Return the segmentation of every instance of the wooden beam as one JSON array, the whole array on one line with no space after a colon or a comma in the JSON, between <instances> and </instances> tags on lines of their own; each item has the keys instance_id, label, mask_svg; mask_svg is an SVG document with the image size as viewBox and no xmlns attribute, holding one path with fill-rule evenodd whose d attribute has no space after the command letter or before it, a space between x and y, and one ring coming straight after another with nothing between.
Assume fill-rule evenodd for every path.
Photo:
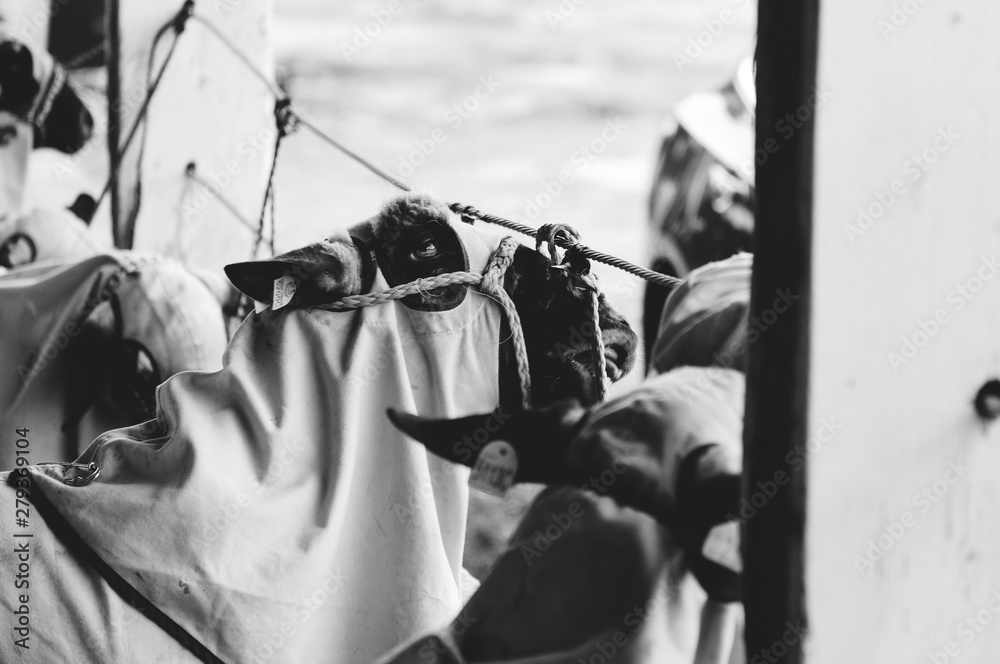
<instances>
[{"instance_id":1,"label":"wooden beam","mask_svg":"<svg viewBox=\"0 0 1000 664\"><path fill-rule=\"evenodd\" d=\"M784 664L798 664L803 661L802 637L788 638L789 627L805 623L803 544L806 486L806 470L793 471L786 459L806 438L809 355L813 152L814 124L800 121L790 134L780 124L788 114L809 106L815 80L818 0L760 0L759 11L757 62L756 171L757 201L751 307L751 320L760 334L749 353L745 433L746 518L744 532L746 635L748 657L769 653L755 662L780 660ZM782 486L775 478L780 471L788 481ZM777 489L773 496L764 486Z\"/></svg>"}]
</instances>

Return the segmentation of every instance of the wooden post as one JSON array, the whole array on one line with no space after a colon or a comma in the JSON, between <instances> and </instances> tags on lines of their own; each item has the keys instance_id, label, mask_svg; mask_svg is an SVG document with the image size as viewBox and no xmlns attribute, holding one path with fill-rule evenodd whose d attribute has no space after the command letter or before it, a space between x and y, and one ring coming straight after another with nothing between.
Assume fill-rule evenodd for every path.
<instances>
[{"instance_id":1,"label":"wooden post","mask_svg":"<svg viewBox=\"0 0 1000 664\"><path fill-rule=\"evenodd\" d=\"M798 122L791 134L783 129L786 115L808 105L815 76L817 0L761 0L759 6L755 159L757 198L751 306L751 323L759 338L750 346L745 429L745 503L740 515L744 518L745 594L747 654L755 663L769 661L796 664L803 661L801 638L784 643L789 624L800 624L805 618L803 587L803 523L806 488L806 470L791 467L787 459L806 439L807 424L806 413L810 339L810 276L812 253L813 124ZM783 643L770 659L756 655L773 650L775 642Z\"/></svg>"},{"instance_id":2,"label":"wooden post","mask_svg":"<svg viewBox=\"0 0 1000 664\"><path fill-rule=\"evenodd\" d=\"M189 20L147 113L146 124L120 162L116 162L116 147L122 144L146 93L148 62L155 32L180 9L182 2L152 3L139 0L115 0L109 4L109 146L118 178L110 193L116 247L163 252L194 266L216 268L230 262L249 259L255 236L224 204L185 174L190 166L235 208L241 217L257 225L276 136L273 117L274 99L267 87L199 21ZM270 44L271 0L197 0L194 13L210 21L248 56L252 63L272 77L274 59ZM154 76L173 39L172 32L162 39L153 64Z\"/></svg>"}]
</instances>

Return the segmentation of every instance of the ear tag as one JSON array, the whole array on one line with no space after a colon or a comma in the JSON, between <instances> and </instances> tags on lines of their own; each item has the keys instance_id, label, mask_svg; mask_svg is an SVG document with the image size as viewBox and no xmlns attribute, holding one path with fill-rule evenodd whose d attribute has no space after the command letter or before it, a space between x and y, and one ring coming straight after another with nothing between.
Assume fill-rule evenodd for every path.
<instances>
[{"instance_id":1,"label":"ear tag","mask_svg":"<svg viewBox=\"0 0 1000 664\"><path fill-rule=\"evenodd\" d=\"M707 536L702 547L702 552L703 557L724 567L740 575L743 570L740 552L740 527L738 521L728 521L714 527Z\"/></svg>"},{"instance_id":2,"label":"ear tag","mask_svg":"<svg viewBox=\"0 0 1000 664\"><path fill-rule=\"evenodd\" d=\"M276 310L280 309L289 304L296 292L298 281L293 277L287 275L274 280L273 291L272 308Z\"/></svg>"},{"instance_id":3,"label":"ear tag","mask_svg":"<svg viewBox=\"0 0 1000 664\"><path fill-rule=\"evenodd\" d=\"M480 453L472 470L469 481L471 487L492 495L503 497L514 481L517 471L518 464L516 452L509 443L502 441L493 441L486 445Z\"/></svg>"}]
</instances>

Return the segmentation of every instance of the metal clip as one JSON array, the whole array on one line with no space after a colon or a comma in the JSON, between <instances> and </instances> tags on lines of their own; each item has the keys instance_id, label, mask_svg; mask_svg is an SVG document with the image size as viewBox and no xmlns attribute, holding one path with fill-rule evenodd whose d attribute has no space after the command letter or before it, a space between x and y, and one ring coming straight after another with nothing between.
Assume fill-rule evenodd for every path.
<instances>
[{"instance_id":1,"label":"metal clip","mask_svg":"<svg viewBox=\"0 0 1000 664\"><path fill-rule=\"evenodd\" d=\"M79 487L87 486L100 476L101 470L95 461L85 465L83 464L69 463L64 465L69 466L64 481L67 486ZM78 474L70 475L71 472Z\"/></svg>"}]
</instances>

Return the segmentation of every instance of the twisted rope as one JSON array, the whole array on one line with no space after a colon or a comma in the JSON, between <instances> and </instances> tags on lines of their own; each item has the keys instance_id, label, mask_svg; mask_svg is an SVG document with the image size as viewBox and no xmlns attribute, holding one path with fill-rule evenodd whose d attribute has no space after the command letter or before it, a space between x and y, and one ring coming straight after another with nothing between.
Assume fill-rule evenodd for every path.
<instances>
[{"instance_id":1,"label":"twisted rope","mask_svg":"<svg viewBox=\"0 0 1000 664\"><path fill-rule=\"evenodd\" d=\"M345 297L332 303L317 306L316 308L334 311L345 311L373 306L400 299L416 294L422 294L441 287L458 284L473 285L479 284L483 280L483 275L470 272L458 271L425 278L419 278L413 281L395 286L381 292L350 296Z\"/></svg>"},{"instance_id":2,"label":"twisted rope","mask_svg":"<svg viewBox=\"0 0 1000 664\"><path fill-rule=\"evenodd\" d=\"M503 276L512 263L519 243L512 237L508 236L501 240L500 245L491 257L484 272L480 288L486 294L498 299L507 315L515 350L515 355L522 396L522 407L526 410L531 409L531 380L525 341L519 315L511 298L503 287Z\"/></svg>"},{"instance_id":3,"label":"twisted rope","mask_svg":"<svg viewBox=\"0 0 1000 664\"><path fill-rule=\"evenodd\" d=\"M531 380L525 341L519 315L512 300L503 287L504 275L512 263L519 242L508 236L502 239L497 249L491 255L482 274L459 271L419 279L392 287L380 292L345 297L332 303L317 306L316 308L332 311L346 311L373 306L451 285L478 285L481 292L498 301L507 317L514 346L523 407L527 411L531 406Z\"/></svg>"},{"instance_id":4,"label":"twisted rope","mask_svg":"<svg viewBox=\"0 0 1000 664\"><path fill-rule=\"evenodd\" d=\"M635 275L653 284L671 289L681 284L683 280L656 272L633 264L623 259L597 251L585 245L575 239L559 236L554 239L554 244L566 249L572 249L589 259L604 263L616 268ZM529 226L491 214L482 212L473 206L455 203L449 207L458 214L466 215L533 237L537 236L537 230Z\"/></svg>"},{"instance_id":5,"label":"twisted rope","mask_svg":"<svg viewBox=\"0 0 1000 664\"><path fill-rule=\"evenodd\" d=\"M585 271L572 270L573 278L582 283L589 292L591 321L593 328L593 342L592 347L596 372L595 395L598 402L604 401L609 387L604 344L599 312L600 288L595 276ZM577 230L565 224L546 224L539 228L535 235L536 251L540 251L542 244L547 244L550 263L555 266L570 262L566 257L559 257L557 242L561 236L578 243L580 236ZM575 247L567 251L576 251Z\"/></svg>"},{"instance_id":6,"label":"twisted rope","mask_svg":"<svg viewBox=\"0 0 1000 664\"><path fill-rule=\"evenodd\" d=\"M594 328L593 352L596 371L596 394L598 402L604 402L610 382L607 372L605 349L602 330L600 325L599 306L600 290L596 280L591 274L578 275L579 279L585 283L589 290L591 302L591 322Z\"/></svg>"}]
</instances>

